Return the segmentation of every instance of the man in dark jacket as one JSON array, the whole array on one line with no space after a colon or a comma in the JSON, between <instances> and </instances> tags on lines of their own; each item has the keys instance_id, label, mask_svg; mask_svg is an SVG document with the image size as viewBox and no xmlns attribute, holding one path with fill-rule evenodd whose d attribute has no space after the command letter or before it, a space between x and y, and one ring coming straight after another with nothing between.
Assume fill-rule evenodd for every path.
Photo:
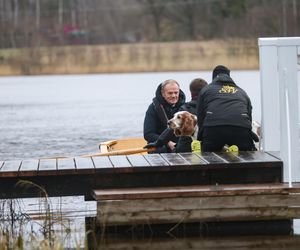
<instances>
[{"instance_id":1,"label":"man in dark jacket","mask_svg":"<svg viewBox=\"0 0 300 250\"><path fill-rule=\"evenodd\" d=\"M189 86L190 91L191 95L191 101L187 102L180 107L179 110L180 111L187 111L191 113L196 115L196 108L198 96L201 90L206 86L207 86L207 82L203 79L199 78L195 78L197 79L192 80Z\"/></svg>"},{"instance_id":2,"label":"man in dark jacket","mask_svg":"<svg viewBox=\"0 0 300 250\"><path fill-rule=\"evenodd\" d=\"M200 78L195 78L190 84L191 101L185 103L180 107L178 111L187 111L195 115L196 115L196 111L197 99L199 93L201 89L207 85L206 81ZM167 143L170 139L174 137L174 133L172 129L168 127L161 134L155 142L149 143L149 144L145 146L145 148L158 147L160 147ZM191 147L192 139L190 136L182 136L178 138L177 137L177 142L176 146L173 150L173 152L190 152L192 151Z\"/></svg>"},{"instance_id":3,"label":"man in dark jacket","mask_svg":"<svg viewBox=\"0 0 300 250\"><path fill-rule=\"evenodd\" d=\"M230 70L224 66L220 65L213 70L213 79L212 83L202 89L198 97L197 107L197 115L199 131L198 136L198 140L202 141L201 146L202 151L221 151L225 145L237 145L240 151L255 150L251 132L252 126L252 107L250 99L244 90L237 86L230 76Z\"/></svg>"},{"instance_id":4,"label":"man in dark jacket","mask_svg":"<svg viewBox=\"0 0 300 250\"><path fill-rule=\"evenodd\" d=\"M206 86L207 86L207 82L203 79L199 78L195 78L197 79L192 80L189 87L191 95L191 101L187 102L180 107L179 111L187 111L195 115L196 115L197 109L196 110L198 96L201 90ZM183 152L191 152L192 150L191 146L192 140L193 139L189 136L180 136L179 139L174 151L178 153Z\"/></svg>"},{"instance_id":5,"label":"man in dark jacket","mask_svg":"<svg viewBox=\"0 0 300 250\"><path fill-rule=\"evenodd\" d=\"M167 127L167 123L179 109L180 106L185 103L185 96L178 83L174 80L170 79L165 81L159 85L156 91L155 97L152 102L147 109L144 121L144 138L148 143L155 142L161 134ZM161 147L157 148L154 152L159 153L167 152L171 152L174 148L178 140L178 139L173 133L172 135L167 143Z\"/></svg>"}]
</instances>

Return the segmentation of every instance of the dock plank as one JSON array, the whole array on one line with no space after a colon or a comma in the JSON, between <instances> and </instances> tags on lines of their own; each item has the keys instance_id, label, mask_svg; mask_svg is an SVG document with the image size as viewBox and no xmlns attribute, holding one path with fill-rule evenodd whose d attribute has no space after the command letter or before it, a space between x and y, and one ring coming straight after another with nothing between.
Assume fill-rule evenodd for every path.
<instances>
[{"instance_id":1,"label":"dock plank","mask_svg":"<svg viewBox=\"0 0 300 250\"><path fill-rule=\"evenodd\" d=\"M221 164L228 163L227 161L214 153L210 152L199 152L201 153L196 153L200 158L210 164Z\"/></svg>"},{"instance_id":2,"label":"dock plank","mask_svg":"<svg viewBox=\"0 0 300 250\"><path fill-rule=\"evenodd\" d=\"M265 151L265 153L266 153L280 160L281 160L280 153L280 151Z\"/></svg>"},{"instance_id":3,"label":"dock plank","mask_svg":"<svg viewBox=\"0 0 300 250\"><path fill-rule=\"evenodd\" d=\"M174 153L164 153L160 155L168 162L170 166L181 166L190 165L189 162L188 162L178 154Z\"/></svg>"},{"instance_id":4,"label":"dock plank","mask_svg":"<svg viewBox=\"0 0 300 250\"><path fill-rule=\"evenodd\" d=\"M148 167L150 166L149 162L145 159L143 155L128 155L127 158L129 162L130 162L132 166L137 167Z\"/></svg>"},{"instance_id":5,"label":"dock plank","mask_svg":"<svg viewBox=\"0 0 300 250\"><path fill-rule=\"evenodd\" d=\"M160 156L162 155L156 154L148 154L144 156L147 161L149 162L150 166L169 166L169 164L165 159Z\"/></svg>"},{"instance_id":6,"label":"dock plank","mask_svg":"<svg viewBox=\"0 0 300 250\"><path fill-rule=\"evenodd\" d=\"M99 222L103 224L102 220L101 212L104 213L105 223L106 226L118 225L122 225L150 224L178 223L203 222L237 221L254 220L268 220L289 219L300 218L300 207L290 207L286 208L278 207L273 208L255 208L213 209L184 210L180 211L159 211L135 213L127 213L105 214L106 211L98 211L99 215L97 218Z\"/></svg>"},{"instance_id":7,"label":"dock plank","mask_svg":"<svg viewBox=\"0 0 300 250\"><path fill-rule=\"evenodd\" d=\"M90 169L94 170L94 165L92 160L91 157L75 157L75 161L76 167L77 170L86 169Z\"/></svg>"},{"instance_id":8,"label":"dock plank","mask_svg":"<svg viewBox=\"0 0 300 250\"><path fill-rule=\"evenodd\" d=\"M228 162L229 163L241 163L246 161L242 158L238 157L238 152L234 153L236 152L215 152L216 156L217 155Z\"/></svg>"},{"instance_id":9,"label":"dock plank","mask_svg":"<svg viewBox=\"0 0 300 250\"><path fill-rule=\"evenodd\" d=\"M248 162L280 162L280 160L278 158L274 157L267 153L260 151L241 151L238 153L238 157L239 157L245 161Z\"/></svg>"},{"instance_id":10,"label":"dock plank","mask_svg":"<svg viewBox=\"0 0 300 250\"><path fill-rule=\"evenodd\" d=\"M96 169L111 168L113 168L113 166L108 156L94 156L96 157L92 157L92 159L94 163Z\"/></svg>"},{"instance_id":11,"label":"dock plank","mask_svg":"<svg viewBox=\"0 0 300 250\"><path fill-rule=\"evenodd\" d=\"M14 160L12 161L5 161L0 170L0 175L3 176L8 176L8 172L9 172L9 176L14 176L18 175L18 171L20 167L21 163L21 160Z\"/></svg>"},{"instance_id":12,"label":"dock plank","mask_svg":"<svg viewBox=\"0 0 300 250\"><path fill-rule=\"evenodd\" d=\"M200 158L197 154L193 153L180 153L179 155L183 158L191 165L203 165L208 164L207 162Z\"/></svg>"},{"instance_id":13,"label":"dock plank","mask_svg":"<svg viewBox=\"0 0 300 250\"><path fill-rule=\"evenodd\" d=\"M132 167L132 166L125 155L117 155L115 156L109 156L109 158L114 168L121 168L128 167Z\"/></svg>"},{"instance_id":14,"label":"dock plank","mask_svg":"<svg viewBox=\"0 0 300 250\"><path fill-rule=\"evenodd\" d=\"M25 159L27 160L23 160L20 167L19 172L19 174L23 174L28 173L26 174L35 173L38 171L39 161L38 159Z\"/></svg>"},{"instance_id":15,"label":"dock plank","mask_svg":"<svg viewBox=\"0 0 300 250\"><path fill-rule=\"evenodd\" d=\"M295 184L291 188L288 184L284 184L244 184L211 185L183 186L164 187L142 188L133 188L111 189L105 189L93 190L93 196L95 200L107 200L114 199L112 200L123 199L129 200L132 199L144 199L163 198L186 197L207 197L220 196L255 195L285 194L300 194L300 183Z\"/></svg>"},{"instance_id":16,"label":"dock plank","mask_svg":"<svg viewBox=\"0 0 300 250\"><path fill-rule=\"evenodd\" d=\"M57 169L57 164L56 159L40 159L38 171L40 172L45 171L56 171Z\"/></svg>"},{"instance_id":17,"label":"dock plank","mask_svg":"<svg viewBox=\"0 0 300 250\"><path fill-rule=\"evenodd\" d=\"M76 169L75 166L74 158L58 158L57 161L57 168L59 171L62 170L74 170Z\"/></svg>"},{"instance_id":18,"label":"dock plank","mask_svg":"<svg viewBox=\"0 0 300 250\"><path fill-rule=\"evenodd\" d=\"M106 214L135 212L166 211L190 210L207 209L219 209L242 208L256 208L277 207L281 207L283 208L291 206L300 208L300 195L288 195L284 194L278 195L266 194L268 195L257 195L223 196L221 195L217 197L183 197L151 199L147 198L148 199L122 200L110 200L100 201L97 208L103 211L107 211Z\"/></svg>"}]
</instances>

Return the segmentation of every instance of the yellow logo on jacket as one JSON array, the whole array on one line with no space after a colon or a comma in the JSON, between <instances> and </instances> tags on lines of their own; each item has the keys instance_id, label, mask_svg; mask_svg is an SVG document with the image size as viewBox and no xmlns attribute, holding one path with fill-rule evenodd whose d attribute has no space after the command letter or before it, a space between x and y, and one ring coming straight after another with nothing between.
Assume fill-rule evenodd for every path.
<instances>
[{"instance_id":1,"label":"yellow logo on jacket","mask_svg":"<svg viewBox=\"0 0 300 250\"><path fill-rule=\"evenodd\" d=\"M233 94L237 92L238 91L236 87L227 85L223 86L219 91L219 93L231 93Z\"/></svg>"}]
</instances>

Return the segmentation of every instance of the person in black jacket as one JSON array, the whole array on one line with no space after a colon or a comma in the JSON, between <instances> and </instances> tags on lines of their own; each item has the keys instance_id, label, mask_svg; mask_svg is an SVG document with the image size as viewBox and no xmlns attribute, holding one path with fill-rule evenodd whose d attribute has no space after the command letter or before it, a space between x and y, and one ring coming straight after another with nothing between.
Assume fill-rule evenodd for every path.
<instances>
[{"instance_id":1,"label":"person in black jacket","mask_svg":"<svg viewBox=\"0 0 300 250\"><path fill-rule=\"evenodd\" d=\"M199 93L201 89L207 85L206 81L200 78L195 78L190 84L191 101L185 103L177 110L180 111L187 111L195 115L196 115L196 111L197 99ZM174 137L174 134L172 129L168 127L160 134L160 135L155 142L147 143L149 144L144 147L147 148L156 147L160 147L164 145ZM177 139L177 143L175 147L172 151L173 152L191 152L191 148L192 138L188 136L182 136L178 138Z\"/></svg>"},{"instance_id":2,"label":"person in black jacket","mask_svg":"<svg viewBox=\"0 0 300 250\"><path fill-rule=\"evenodd\" d=\"M206 86L207 86L207 82L203 79L199 78L195 78L197 79L192 80L189 86L189 88L191 96L191 101L187 102L180 107L179 110L180 111L187 111L195 115L196 115L196 108L198 96L200 91Z\"/></svg>"},{"instance_id":3,"label":"person in black jacket","mask_svg":"<svg viewBox=\"0 0 300 250\"><path fill-rule=\"evenodd\" d=\"M157 89L153 101L149 106L146 112L144 122L144 137L148 144L157 141L160 135L164 132L167 127L167 123L179 109L181 105L185 104L185 96L178 83L174 79L169 79L160 84ZM178 140L178 139L171 130L171 135L168 135L168 141L164 144L157 148L153 153L160 153L171 152L174 148ZM164 133L170 133L170 130Z\"/></svg>"},{"instance_id":4,"label":"person in black jacket","mask_svg":"<svg viewBox=\"0 0 300 250\"><path fill-rule=\"evenodd\" d=\"M199 131L198 138L201 142L201 147L202 151L221 151L225 145L237 145L240 151L255 150L251 132L252 128L252 107L250 99L244 90L237 86L230 76L230 70L224 66L220 65L213 70L213 79L212 83L203 88L198 96L197 109L197 115Z\"/></svg>"},{"instance_id":5,"label":"person in black jacket","mask_svg":"<svg viewBox=\"0 0 300 250\"><path fill-rule=\"evenodd\" d=\"M197 79L192 80L189 87L191 95L191 101L187 102L180 107L179 111L187 111L195 115L196 115L197 111L196 107L197 103L198 96L201 90L206 86L207 86L207 82L203 79L199 78L195 78ZM190 152L192 151L191 147L192 139L190 136L180 136L179 139L174 151L178 153L183 152Z\"/></svg>"}]
</instances>

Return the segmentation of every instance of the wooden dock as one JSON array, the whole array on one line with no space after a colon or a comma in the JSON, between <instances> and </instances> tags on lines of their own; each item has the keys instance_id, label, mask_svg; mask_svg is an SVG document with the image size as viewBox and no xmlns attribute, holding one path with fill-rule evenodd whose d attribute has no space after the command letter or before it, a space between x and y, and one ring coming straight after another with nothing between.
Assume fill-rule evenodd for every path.
<instances>
[{"instance_id":1,"label":"wooden dock","mask_svg":"<svg viewBox=\"0 0 300 250\"><path fill-rule=\"evenodd\" d=\"M150 188L112 189L94 191L94 197L98 201L97 205L99 225L109 226L130 225L149 224L180 223L203 222L240 221L277 220L300 218L300 185L295 185L289 188L287 184L235 184L231 185L206 185L178 187Z\"/></svg>"},{"instance_id":2,"label":"wooden dock","mask_svg":"<svg viewBox=\"0 0 300 250\"><path fill-rule=\"evenodd\" d=\"M20 181L31 182L44 188L50 196L83 195L88 199L92 198L92 190L101 189L145 187L159 187L224 184L248 184L271 183L278 183L282 182L283 170L283 165L281 160L269 153L256 151L257 152L221 153L199 153L163 154L133 155L90 157L83 158L83 157L48 159L40 159L17 161L10 161L0 162L0 198L29 197L40 196L40 191L35 187L30 185L26 188L16 184Z\"/></svg>"}]
</instances>

